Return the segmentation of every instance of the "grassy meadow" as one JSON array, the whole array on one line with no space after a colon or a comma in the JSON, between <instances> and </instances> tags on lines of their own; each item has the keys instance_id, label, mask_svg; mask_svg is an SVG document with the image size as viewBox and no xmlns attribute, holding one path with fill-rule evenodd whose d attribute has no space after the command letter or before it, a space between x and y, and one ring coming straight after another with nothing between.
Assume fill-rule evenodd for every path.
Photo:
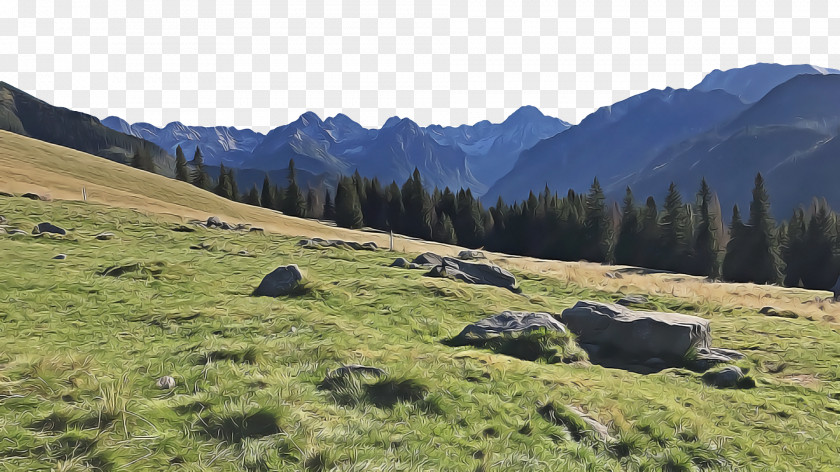
<instances>
[{"instance_id":1,"label":"grassy meadow","mask_svg":"<svg viewBox=\"0 0 840 472\"><path fill-rule=\"evenodd\" d=\"M446 344L468 323L507 309L559 313L581 299L615 301L623 293L590 288L569 278L511 268L520 280L521 296L498 288L425 277L422 271L386 267L397 257L417 254L300 248L296 238L267 233L214 230L176 231L172 220L92 203L0 198L0 212L11 225L30 232L35 224L47 220L69 230L67 236L0 235L0 469L17 470L452 470L456 471L557 470L840 470L840 334L819 319L765 316L755 309L691 300L664 293L649 295L651 309L693 314L711 319L715 346L741 350L748 358L738 363L758 384L752 389L719 390L703 385L699 373L676 368L645 376L551 355L532 362L489 349ZM298 263L308 281L304 293L275 299L249 296L263 276L279 265ZM362 364L385 369L386 377L357 376L325 382L327 372L344 364ZM609 438L600 438L568 408L580 410L609 427ZM174 390L157 389L155 381L166 374L176 379ZM93 237L103 231L115 232L116 238L102 242Z\"/></svg>"}]
</instances>

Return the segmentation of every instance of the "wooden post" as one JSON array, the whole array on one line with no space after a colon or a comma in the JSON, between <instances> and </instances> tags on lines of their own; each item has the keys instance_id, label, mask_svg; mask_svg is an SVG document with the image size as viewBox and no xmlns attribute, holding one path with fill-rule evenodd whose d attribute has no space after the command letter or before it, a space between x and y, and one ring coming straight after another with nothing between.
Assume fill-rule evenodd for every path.
<instances>
[{"instance_id":1,"label":"wooden post","mask_svg":"<svg viewBox=\"0 0 840 472\"><path fill-rule=\"evenodd\" d=\"M83 201L86 201L87 200L86 193L86 189L83 185Z\"/></svg>"},{"instance_id":2,"label":"wooden post","mask_svg":"<svg viewBox=\"0 0 840 472\"><path fill-rule=\"evenodd\" d=\"M389 249L392 253L394 251L393 236L393 231L391 230L389 230Z\"/></svg>"}]
</instances>

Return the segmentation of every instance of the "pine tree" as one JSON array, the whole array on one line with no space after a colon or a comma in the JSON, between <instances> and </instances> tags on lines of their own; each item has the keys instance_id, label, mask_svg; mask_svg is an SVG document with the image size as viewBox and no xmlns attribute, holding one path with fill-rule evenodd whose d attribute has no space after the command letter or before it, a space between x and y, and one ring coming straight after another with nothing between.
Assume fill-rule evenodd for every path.
<instances>
[{"instance_id":1,"label":"pine tree","mask_svg":"<svg viewBox=\"0 0 840 472\"><path fill-rule=\"evenodd\" d=\"M470 189L459 191L457 199L457 207L456 216L453 224L456 236L461 245L469 247L479 247L483 245L484 239L484 226L480 206L473 196Z\"/></svg>"},{"instance_id":2,"label":"pine tree","mask_svg":"<svg viewBox=\"0 0 840 472\"><path fill-rule=\"evenodd\" d=\"M430 240L432 236L432 216L433 210L430 197L426 192L423 187L419 170L415 168L412 177L409 178L403 186L401 191L404 209L404 218L405 230L409 235Z\"/></svg>"},{"instance_id":3,"label":"pine tree","mask_svg":"<svg viewBox=\"0 0 840 472\"><path fill-rule=\"evenodd\" d=\"M363 217L354 184L351 178L342 177L339 181L336 193L335 206L335 221L337 225L344 227L357 229L362 227L363 223Z\"/></svg>"},{"instance_id":4,"label":"pine tree","mask_svg":"<svg viewBox=\"0 0 840 472\"><path fill-rule=\"evenodd\" d=\"M404 225L403 223L405 210L402 196L400 188L393 180L386 191L387 219L387 226L389 230L396 232L404 232Z\"/></svg>"},{"instance_id":5,"label":"pine tree","mask_svg":"<svg viewBox=\"0 0 840 472\"><path fill-rule=\"evenodd\" d=\"M220 166L220 174L213 192L226 199L234 200L235 196L230 176L223 162Z\"/></svg>"},{"instance_id":6,"label":"pine tree","mask_svg":"<svg viewBox=\"0 0 840 472\"><path fill-rule=\"evenodd\" d=\"M192 163L196 168L203 169L204 164L203 160L203 156L198 145L196 147Z\"/></svg>"},{"instance_id":7,"label":"pine tree","mask_svg":"<svg viewBox=\"0 0 840 472\"><path fill-rule=\"evenodd\" d=\"M611 236L610 232L611 224L609 215L607 212L604 193L596 177L593 182L590 191L585 200L585 210L584 229L586 242L583 248L582 258L592 262L604 262L608 261L610 254Z\"/></svg>"},{"instance_id":8,"label":"pine tree","mask_svg":"<svg viewBox=\"0 0 840 472\"><path fill-rule=\"evenodd\" d=\"M245 198L244 203L255 206L261 206L260 193L255 183Z\"/></svg>"},{"instance_id":9,"label":"pine tree","mask_svg":"<svg viewBox=\"0 0 840 472\"><path fill-rule=\"evenodd\" d=\"M451 219L447 213L441 213L436 222L434 229L433 240L447 244L457 244L457 237Z\"/></svg>"},{"instance_id":10,"label":"pine tree","mask_svg":"<svg viewBox=\"0 0 840 472\"><path fill-rule=\"evenodd\" d=\"M738 206L736 204L733 208L733 214L729 229L729 240L726 246L726 250L721 270L722 277L726 280L736 282L750 282L752 275L749 266L750 262L749 246L751 243L750 239L749 228L743 224Z\"/></svg>"},{"instance_id":11,"label":"pine tree","mask_svg":"<svg viewBox=\"0 0 840 472\"><path fill-rule=\"evenodd\" d=\"M231 189L231 200L235 201L239 201L240 197L240 194L237 183L234 169L228 167L228 179Z\"/></svg>"},{"instance_id":12,"label":"pine tree","mask_svg":"<svg viewBox=\"0 0 840 472\"><path fill-rule=\"evenodd\" d=\"M815 201L811 217L808 223L805 238L805 247L801 277L804 287L810 289L827 290L832 287L837 277L836 262L833 250L835 245L836 235L836 228L834 216L825 202Z\"/></svg>"},{"instance_id":13,"label":"pine tree","mask_svg":"<svg viewBox=\"0 0 840 472\"><path fill-rule=\"evenodd\" d=\"M332 201L331 194L328 188L325 193L325 202L323 208L323 219L328 220L335 221L335 208Z\"/></svg>"},{"instance_id":14,"label":"pine tree","mask_svg":"<svg viewBox=\"0 0 840 472\"><path fill-rule=\"evenodd\" d=\"M301 217L305 215L306 207L306 203L301 192L301 191L296 182L296 174L294 160L290 158L288 172L288 180L289 184L285 191L285 194L283 200L283 213L290 216Z\"/></svg>"},{"instance_id":15,"label":"pine tree","mask_svg":"<svg viewBox=\"0 0 840 472\"><path fill-rule=\"evenodd\" d=\"M803 272L807 266L808 252L808 248L806 239L807 231L804 212L801 208L796 208L790 220L785 226L785 241L782 246L782 258L785 265L785 270L784 285L790 287L797 287L802 284Z\"/></svg>"},{"instance_id":16,"label":"pine tree","mask_svg":"<svg viewBox=\"0 0 840 472\"><path fill-rule=\"evenodd\" d=\"M682 202L681 196L674 183L671 183L665 200L662 217L660 221L661 249L662 258L661 262L663 269L674 271L683 271L688 254L689 242L686 237L688 222L688 217Z\"/></svg>"},{"instance_id":17,"label":"pine tree","mask_svg":"<svg viewBox=\"0 0 840 472\"><path fill-rule=\"evenodd\" d=\"M307 192L306 201L306 207L305 214L307 218L320 219L323 215L323 206L321 203L317 193L315 189L309 188Z\"/></svg>"},{"instance_id":18,"label":"pine tree","mask_svg":"<svg viewBox=\"0 0 840 472\"><path fill-rule=\"evenodd\" d=\"M696 275L704 275L712 278L719 276L719 256L720 246L717 237L717 226L719 222L715 220L711 207L712 201L712 193L704 177L697 195L698 217L698 223L693 240L693 268L692 272Z\"/></svg>"},{"instance_id":19,"label":"pine tree","mask_svg":"<svg viewBox=\"0 0 840 472\"><path fill-rule=\"evenodd\" d=\"M148 149L144 146L141 146L136 149L132 159L132 167L149 172L154 173L156 172L156 167L152 156Z\"/></svg>"},{"instance_id":20,"label":"pine tree","mask_svg":"<svg viewBox=\"0 0 840 472\"><path fill-rule=\"evenodd\" d=\"M639 239L640 233L639 216L638 211L635 206L632 192L629 186L626 189L621 216L621 223L614 253L614 259L616 264L630 265L637 265L639 260L638 256L638 252L640 248Z\"/></svg>"},{"instance_id":21,"label":"pine tree","mask_svg":"<svg viewBox=\"0 0 840 472\"><path fill-rule=\"evenodd\" d=\"M781 264L778 245L775 236L775 226L770 211L769 196L764 186L764 179L759 172L755 179L755 185L753 191L753 197L750 207L748 238L750 242L748 248L750 256L751 281L760 284L776 283L780 281L780 268Z\"/></svg>"},{"instance_id":22,"label":"pine tree","mask_svg":"<svg viewBox=\"0 0 840 472\"><path fill-rule=\"evenodd\" d=\"M641 227L639 237L639 247L637 265L649 268L661 268L660 243L660 227L658 223L659 216L657 206L653 197L649 195L642 210L641 217Z\"/></svg>"},{"instance_id":23,"label":"pine tree","mask_svg":"<svg viewBox=\"0 0 840 472\"><path fill-rule=\"evenodd\" d=\"M176 154L175 169L176 179L181 181L188 182L190 181L190 175L189 170L185 156L183 150L179 144L176 149Z\"/></svg>"},{"instance_id":24,"label":"pine tree","mask_svg":"<svg viewBox=\"0 0 840 472\"><path fill-rule=\"evenodd\" d=\"M196 171L193 177L192 184L197 187L206 190L211 190L212 186L212 180L206 170L203 163L203 158L199 147L197 145L191 164L195 167Z\"/></svg>"},{"instance_id":25,"label":"pine tree","mask_svg":"<svg viewBox=\"0 0 840 472\"><path fill-rule=\"evenodd\" d=\"M266 174L263 183L261 192L261 196L260 200L263 207L272 209L276 206L275 202L274 193L272 190L272 186L268 174Z\"/></svg>"}]
</instances>

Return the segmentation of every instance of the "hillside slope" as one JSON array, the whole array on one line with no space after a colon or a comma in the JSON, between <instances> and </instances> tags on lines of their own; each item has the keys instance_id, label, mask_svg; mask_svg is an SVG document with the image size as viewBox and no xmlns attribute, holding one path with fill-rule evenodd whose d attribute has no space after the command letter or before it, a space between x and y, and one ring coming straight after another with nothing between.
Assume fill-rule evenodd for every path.
<instances>
[{"instance_id":1,"label":"hillside slope","mask_svg":"<svg viewBox=\"0 0 840 472\"><path fill-rule=\"evenodd\" d=\"M84 187L89 201L117 207L136 209L147 214L157 214L171 221L182 221L193 218L203 220L214 214L230 222L247 222L278 234L375 242L381 247L388 247L389 239L387 235L375 232L349 230L311 220L287 217L278 212L233 202L196 188L188 184L138 170L94 156L0 130L0 191L18 193L33 192L65 200L81 200ZM583 262L563 262L500 254L490 255L504 265L528 272L575 282L589 287L616 292L669 293L692 303L713 303L730 307L749 307L757 310L771 303L776 307L793 310L821 321L827 312L840 316L840 307L820 301L831 293L748 284L712 283L696 277L679 276L676 284L672 275L655 274L639 275L627 272L622 279L605 276L618 268ZM446 255L455 255L461 248L433 242L422 241L395 235L395 250L413 253L432 251Z\"/></svg>"},{"instance_id":2,"label":"hillside slope","mask_svg":"<svg viewBox=\"0 0 840 472\"><path fill-rule=\"evenodd\" d=\"M5 470L161 470L165 469L253 471L388 470L630 470L836 470L840 463L836 440L840 432L840 369L840 333L810 319L769 317L747 308L685 302L677 289L690 281L671 280L671 288L649 296L650 309L696 314L710 320L715 343L743 351L749 358L738 362L757 383L753 389L717 389L703 384L698 373L675 368L648 375L601 367L555 351L564 362L529 361L529 351L450 346L444 342L470 322L506 309L559 312L582 299L614 301L620 294L587 281L516 270L523 296L491 286L474 286L388 266L395 256L411 257L413 253L302 249L295 237L197 228L191 233L173 231L169 218L87 202L0 198L0 212L10 225L27 229L44 220L70 229L67 237L0 235L0 285L4 302L0 306L0 462ZM207 198L176 183L128 169L125 175L100 158L66 155L61 148L41 148L33 161L46 162L59 156L87 165L97 195L109 189L109 176L115 175L150 186L135 204L183 212L201 212L205 205L244 217L263 218L263 213ZM289 262L298 264L305 273L307 288L294 296L274 298L249 296L264 274ZM383 368L384 376L325 381L329 371L351 363ZM167 209L159 202L177 192L198 202ZM607 439L569 410L571 406L606 426ZM0 159L0 190L12 187L5 158ZM172 390L155 386L161 376L172 376ZM299 230L322 230L318 223L300 222ZM113 232L113 240L96 240L99 231ZM280 229L294 220L275 217ZM736 304L750 295L734 293ZM62 174L40 174L45 181ZM616 281L633 284L631 276ZM368 235L344 232L357 239Z\"/></svg>"}]
</instances>

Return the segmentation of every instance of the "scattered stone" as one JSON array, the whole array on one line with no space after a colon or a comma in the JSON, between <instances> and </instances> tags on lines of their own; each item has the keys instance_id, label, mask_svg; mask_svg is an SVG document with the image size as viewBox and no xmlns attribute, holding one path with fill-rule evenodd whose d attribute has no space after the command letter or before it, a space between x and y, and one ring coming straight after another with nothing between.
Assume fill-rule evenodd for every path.
<instances>
[{"instance_id":1,"label":"scattered stone","mask_svg":"<svg viewBox=\"0 0 840 472\"><path fill-rule=\"evenodd\" d=\"M224 230L231 230L235 229L235 227L226 222L222 222L220 228Z\"/></svg>"},{"instance_id":2,"label":"scattered stone","mask_svg":"<svg viewBox=\"0 0 840 472\"><path fill-rule=\"evenodd\" d=\"M714 371L706 372L702 377L702 381L707 385L719 388L730 388L737 387L744 377L744 374L740 368L736 366L728 366L718 371Z\"/></svg>"},{"instance_id":3,"label":"scattered stone","mask_svg":"<svg viewBox=\"0 0 840 472\"><path fill-rule=\"evenodd\" d=\"M171 390L176 386L176 382L174 378L170 376L164 376L159 378L156 382L156 388L163 390Z\"/></svg>"},{"instance_id":4,"label":"scattered stone","mask_svg":"<svg viewBox=\"0 0 840 472\"><path fill-rule=\"evenodd\" d=\"M297 328L294 326L292 326L289 331L292 334L296 334L297 332Z\"/></svg>"},{"instance_id":5,"label":"scattered stone","mask_svg":"<svg viewBox=\"0 0 840 472\"><path fill-rule=\"evenodd\" d=\"M5 224L6 224L7 221L5 217L1 215L0 216L0 225Z\"/></svg>"},{"instance_id":6,"label":"scattered stone","mask_svg":"<svg viewBox=\"0 0 840 472\"><path fill-rule=\"evenodd\" d=\"M172 231L177 232L190 233L195 232L195 229L191 227L184 225L179 225L177 226L172 228Z\"/></svg>"},{"instance_id":7,"label":"scattered stone","mask_svg":"<svg viewBox=\"0 0 840 472\"><path fill-rule=\"evenodd\" d=\"M49 199L48 198L40 196L40 195L33 193L29 192L22 195L20 196L23 198L27 198L33 200L41 200L46 201Z\"/></svg>"},{"instance_id":8,"label":"scattered stone","mask_svg":"<svg viewBox=\"0 0 840 472\"><path fill-rule=\"evenodd\" d=\"M6 230L9 235L26 235L29 234L22 230L16 228L11 228L13 229L8 229Z\"/></svg>"},{"instance_id":9,"label":"scattered stone","mask_svg":"<svg viewBox=\"0 0 840 472\"><path fill-rule=\"evenodd\" d=\"M66 235L66 230L48 222L43 222L35 226L32 232L34 234L39 234L50 233L62 235Z\"/></svg>"},{"instance_id":10,"label":"scattered stone","mask_svg":"<svg viewBox=\"0 0 840 472\"><path fill-rule=\"evenodd\" d=\"M789 318L798 318L798 314L792 311L788 310L780 310L774 307L767 306L760 309L759 313L767 316Z\"/></svg>"},{"instance_id":11,"label":"scattered stone","mask_svg":"<svg viewBox=\"0 0 840 472\"><path fill-rule=\"evenodd\" d=\"M647 298L641 295L627 295L617 301L617 304L624 306L637 305L646 305L649 301Z\"/></svg>"},{"instance_id":12,"label":"scattered stone","mask_svg":"<svg viewBox=\"0 0 840 472\"><path fill-rule=\"evenodd\" d=\"M394 260L394 262L388 267L393 267L408 268L410 264L408 260L404 258L401 257Z\"/></svg>"},{"instance_id":13,"label":"scattered stone","mask_svg":"<svg viewBox=\"0 0 840 472\"><path fill-rule=\"evenodd\" d=\"M462 260L469 260L486 259L485 255L482 251L474 250L463 250L458 253L458 258Z\"/></svg>"},{"instance_id":14,"label":"scattered stone","mask_svg":"<svg viewBox=\"0 0 840 472\"><path fill-rule=\"evenodd\" d=\"M607 278L614 279L622 279L623 277L620 273L614 272L606 272L605 275Z\"/></svg>"},{"instance_id":15,"label":"scattered stone","mask_svg":"<svg viewBox=\"0 0 840 472\"><path fill-rule=\"evenodd\" d=\"M207 219L206 224L207 227L221 227L222 223L219 217L215 216L212 216Z\"/></svg>"},{"instance_id":16,"label":"scattered stone","mask_svg":"<svg viewBox=\"0 0 840 472\"><path fill-rule=\"evenodd\" d=\"M343 365L343 366L328 372L325 378L325 381L343 377L348 375L357 374L365 374L377 376L383 376L387 375L386 371L380 368L367 366L356 364L352 364L350 365Z\"/></svg>"},{"instance_id":17,"label":"scattered stone","mask_svg":"<svg viewBox=\"0 0 840 472\"><path fill-rule=\"evenodd\" d=\"M103 232L98 234L94 237L98 240L110 240L114 238L116 234L109 232Z\"/></svg>"},{"instance_id":18,"label":"scattered stone","mask_svg":"<svg viewBox=\"0 0 840 472\"><path fill-rule=\"evenodd\" d=\"M373 251L378 248L376 244L372 242L360 243L351 241L333 240L326 240L319 238L314 238L310 239L304 239L298 242L298 246L309 248L319 248L336 247L355 250L368 250Z\"/></svg>"},{"instance_id":19,"label":"scattered stone","mask_svg":"<svg viewBox=\"0 0 840 472\"><path fill-rule=\"evenodd\" d=\"M250 256L250 253L246 250L240 250L237 254L240 256Z\"/></svg>"},{"instance_id":20,"label":"scattered stone","mask_svg":"<svg viewBox=\"0 0 840 472\"><path fill-rule=\"evenodd\" d=\"M51 259L58 260L63 260L67 258L66 254L59 254L55 256Z\"/></svg>"},{"instance_id":21,"label":"scattered stone","mask_svg":"<svg viewBox=\"0 0 840 472\"><path fill-rule=\"evenodd\" d=\"M561 320L577 337L578 342L590 355L590 361L604 365L631 370L629 366L646 365L650 371L650 363L668 366L686 366L704 370L715 364L741 358L742 354L729 350L712 348L709 321L698 317L675 313L635 311L620 305L586 301L580 301L573 307L562 312Z\"/></svg>"},{"instance_id":22,"label":"scattered stone","mask_svg":"<svg viewBox=\"0 0 840 472\"><path fill-rule=\"evenodd\" d=\"M5 228L0 227L0 234L6 234L6 232Z\"/></svg>"},{"instance_id":23,"label":"scattered stone","mask_svg":"<svg viewBox=\"0 0 840 472\"><path fill-rule=\"evenodd\" d=\"M2 191L0 191L0 196L5 197L14 197L14 194L8 192Z\"/></svg>"},{"instance_id":24,"label":"scattered stone","mask_svg":"<svg viewBox=\"0 0 840 472\"><path fill-rule=\"evenodd\" d=\"M260 284L253 292L252 296L261 296L276 297L289 294L293 292L300 286L302 279L302 275L297 265L293 264L279 267L269 274L264 277Z\"/></svg>"},{"instance_id":25,"label":"scattered stone","mask_svg":"<svg viewBox=\"0 0 840 472\"><path fill-rule=\"evenodd\" d=\"M249 230L249 232L264 232L263 228L259 227L251 227Z\"/></svg>"},{"instance_id":26,"label":"scattered stone","mask_svg":"<svg viewBox=\"0 0 840 472\"><path fill-rule=\"evenodd\" d=\"M465 341L473 340L484 341L505 335L517 334L540 329L565 333L567 328L548 313L542 313L506 311L499 314L488 317L465 327L456 338Z\"/></svg>"},{"instance_id":27,"label":"scattered stone","mask_svg":"<svg viewBox=\"0 0 840 472\"><path fill-rule=\"evenodd\" d=\"M505 288L517 293L519 292L515 277L508 271L496 265L475 263L468 262L449 257L442 257L432 253L425 253L414 260L415 264L432 267L426 276L452 278L473 284L490 285ZM429 263L439 261L436 265Z\"/></svg>"},{"instance_id":28,"label":"scattered stone","mask_svg":"<svg viewBox=\"0 0 840 472\"><path fill-rule=\"evenodd\" d=\"M595 434L603 441L608 443L613 441L613 438L610 436L608 427L577 408L570 405L566 407L573 413L580 417Z\"/></svg>"}]
</instances>

